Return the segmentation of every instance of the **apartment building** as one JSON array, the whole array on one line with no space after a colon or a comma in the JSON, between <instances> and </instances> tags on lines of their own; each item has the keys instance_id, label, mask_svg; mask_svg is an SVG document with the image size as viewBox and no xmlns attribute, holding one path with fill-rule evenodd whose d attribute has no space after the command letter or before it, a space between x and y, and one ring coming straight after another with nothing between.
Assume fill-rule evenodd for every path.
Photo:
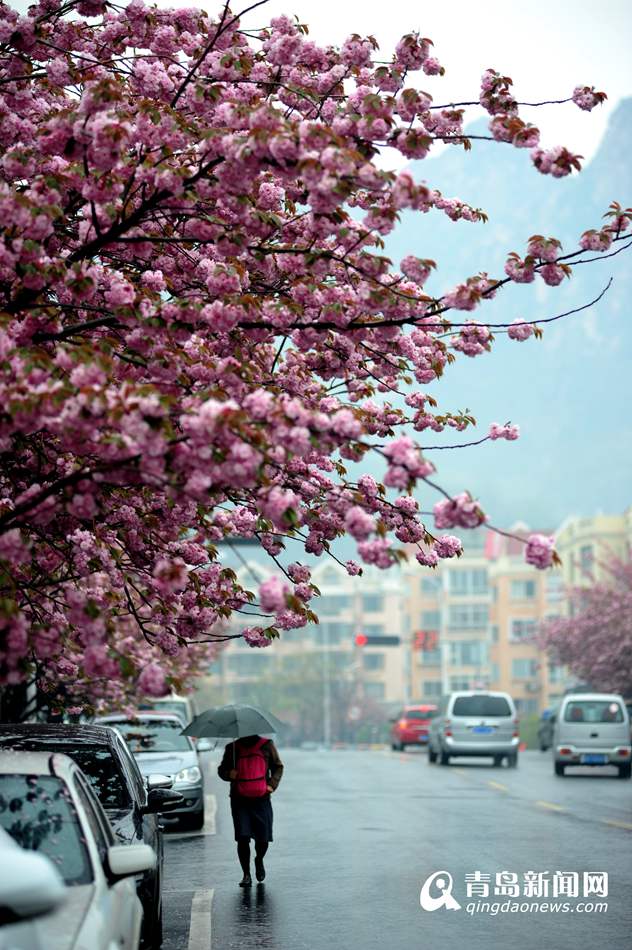
<instances>
[{"instance_id":1,"label":"apartment building","mask_svg":"<svg viewBox=\"0 0 632 950\"><path fill-rule=\"evenodd\" d=\"M331 717L337 685L346 681L353 700L350 708L362 709L365 703L389 709L398 706L407 696L409 651L404 638L404 592L402 575L398 569L383 571L366 566L362 577L350 577L341 565L331 561L318 564L311 577L322 594L311 603L321 622L296 630L286 631L267 649L252 649L238 636L230 641L213 666L207 679L207 688L222 702L252 702L255 684L284 676L300 676L301 672L322 678L322 695L318 696L319 707L313 713L324 720ZM237 572L241 583L253 590L272 573L257 563L249 562ZM228 634L236 634L257 620L243 614L234 616ZM399 637L398 645L374 646L370 642L370 637ZM367 646L357 646L355 637L363 633L369 640Z\"/></svg>"},{"instance_id":2,"label":"apartment building","mask_svg":"<svg viewBox=\"0 0 632 950\"><path fill-rule=\"evenodd\" d=\"M611 515L600 514L590 517L573 516L566 519L556 534L556 547L562 560L562 572L565 584L569 586L576 586L590 583L591 577L598 580L604 577L603 563L613 555L623 558L629 557L632 550L632 506L623 513Z\"/></svg>"},{"instance_id":3,"label":"apartment building","mask_svg":"<svg viewBox=\"0 0 632 950\"><path fill-rule=\"evenodd\" d=\"M572 681L566 670L550 661L538 644L537 637L543 622L560 615L563 609L564 583L562 573L557 568L539 572L524 562L524 544L517 540L495 534L488 538L489 575L492 594L490 612L490 688L510 692L521 715L534 714L551 705ZM522 537L530 533L525 525L518 524L511 531Z\"/></svg>"}]
</instances>

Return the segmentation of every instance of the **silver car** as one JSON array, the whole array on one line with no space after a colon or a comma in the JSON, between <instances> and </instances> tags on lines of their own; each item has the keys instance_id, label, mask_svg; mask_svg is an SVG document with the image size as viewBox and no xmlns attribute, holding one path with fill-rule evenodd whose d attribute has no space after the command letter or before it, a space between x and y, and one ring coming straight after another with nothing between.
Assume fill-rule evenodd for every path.
<instances>
[{"instance_id":1,"label":"silver car","mask_svg":"<svg viewBox=\"0 0 632 950\"><path fill-rule=\"evenodd\" d=\"M556 721L553 738L553 753L555 774L563 776L567 766L594 766L613 765L618 767L620 778L629 779L632 773L631 760L630 727L628 712L621 696L616 694L600 693L578 693L564 696Z\"/></svg>"},{"instance_id":2,"label":"silver car","mask_svg":"<svg viewBox=\"0 0 632 950\"><path fill-rule=\"evenodd\" d=\"M451 757L460 756L493 757L495 765L500 766L504 757L509 767L515 767L518 762L519 734L517 714L513 700L507 693L478 691L459 691L442 696L437 715L431 720L428 749L429 763L439 760L442 765L448 765Z\"/></svg>"},{"instance_id":3,"label":"silver car","mask_svg":"<svg viewBox=\"0 0 632 950\"><path fill-rule=\"evenodd\" d=\"M195 830L202 829L204 822L205 810L203 773L195 745L188 736L182 735L183 723L178 715L151 711L140 711L131 718L116 714L100 717L97 722L114 728L122 734L142 773L146 778L153 773L162 773L173 782L173 790L183 795L183 802L162 818L167 827L172 820Z\"/></svg>"}]
</instances>

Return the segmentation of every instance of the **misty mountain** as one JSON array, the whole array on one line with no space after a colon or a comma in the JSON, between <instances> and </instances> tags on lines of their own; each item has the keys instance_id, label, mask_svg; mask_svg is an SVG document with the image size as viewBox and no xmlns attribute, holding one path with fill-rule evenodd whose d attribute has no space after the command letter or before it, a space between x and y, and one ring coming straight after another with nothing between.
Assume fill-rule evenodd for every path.
<instances>
[{"instance_id":1,"label":"misty mountain","mask_svg":"<svg viewBox=\"0 0 632 950\"><path fill-rule=\"evenodd\" d=\"M491 421L518 423L522 431L518 442L492 442L479 447L431 455L439 470L439 480L451 493L466 488L479 497L494 524L509 524L519 516L532 525L558 525L568 514L621 510L632 502L629 472L632 464L631 413L632 326L630 313L632 249L613 258L580 267L559 288L549 288L538 278L532 285L509 285L494 301L463 317L492 322L511 322L514 318L541 319L578 307L596 297L612 277L612 287L597 306L544 327L544 339L518 343L498 335L492 353L472 359L460 356L439 384L423 387L437 398L442 409L471 409L483 435ZM409 164L414 177L483 209L489 214L489 223L452 222L440 213L405 213L396 231L387 240L387 252L396 267L406 253L435 259L440 266L426 288L437 295L480 270L502 277L507 252L514 250L523 255L528 237L537 233L560 238L566 252L576 249L580 233L599 224L611 201L632 205L632 99L627 99L615 110L596 155L580 174L559 180L538 174L525 151L485 141L474 141L472 153L452 146L433 159ZM448 431L430 444L464 441ZM468 128L471 134L486 132L485 119ZM424 509L437 498L422 497Z\"/></svg>"}]
</instances>

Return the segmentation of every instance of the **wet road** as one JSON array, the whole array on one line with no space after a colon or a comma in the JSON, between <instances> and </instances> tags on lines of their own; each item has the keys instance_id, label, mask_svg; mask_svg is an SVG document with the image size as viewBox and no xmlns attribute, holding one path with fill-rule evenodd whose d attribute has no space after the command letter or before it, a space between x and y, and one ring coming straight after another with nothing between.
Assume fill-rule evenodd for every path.
<instances>
[{"instance_id":1,"label":"wet road","mask_svg":"<svg viewBox=\"0 0 632 950\"><path fill-rule=\"evenodd\" d=\"M469 950L492 950L513 945L521 950L591 950L597 944L619 948L628 947L632 921L632 782L618 779L613 769L571 769L563 779L554 776L549 754L523 753L518 769L494 768L484 760L456 760L450 767L430 766L425 753L347 750L310 752L281 748L286 773L274 798L275 838L266 858L267 881L246 891L236 885L242 875L236 858L226 785L215 776L217 757L207 762L210 809L203 835L168 833L166 847L164 950L375 950L431 950L467 946ZM435 871L449 872L453 879L452 896L461 910L421 910L420 886ZM608 895L586 894L584 872L608 872ZM548 895L528 896L526 872L544 872ZM443 897L437 880L428 892L431 898ZM570 887L571 895L553 896L554 877L557 890ZM607 909L588 909L596 903L607 904ZM478 881L465 876L479 872ZM498 872L510 874L497 882Z\"/></svg>"}]
</instances>

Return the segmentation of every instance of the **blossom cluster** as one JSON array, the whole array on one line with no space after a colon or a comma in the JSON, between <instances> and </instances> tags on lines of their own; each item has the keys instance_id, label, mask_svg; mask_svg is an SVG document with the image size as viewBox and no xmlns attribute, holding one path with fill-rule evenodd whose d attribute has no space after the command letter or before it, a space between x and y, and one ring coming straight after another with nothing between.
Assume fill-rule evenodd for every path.
<instances>
[{"instance_id":1,"label":"blossom cluster","mask_svg":"<svg viewBox=\"0 0 632 950\"><path fill-rule=\"evenodd\" d=\"M315 590L307 567L296 562L255 591L244 589L225 560L227 544L254 543L281 567L289 537L311 555L327 556L337 538L350 534L358 550L345 567L354 576L364 563L390 568L412 544L423 563L460 554L460 541L429 534L413 493L431 491L434 466L410 432L460 430L475 423L470 414L442 411L417 387L437 382L459 354L475 357L492 349L493 335L482 319L461 325L453 315L483 307L505 282L480 272L433 296L425 290L436 263L418 254L404 254L397 272L381 250L403 212L446 216L457 226L475 227L485 212L414 178L410 171L389 172L374 160L379 150L394 149L407 158L425 158L439 142L463 145L465 108L436 106L413 76L420 70L434 90L444 72L429 40L413 32L400 39L391 58L376 60L375 41L354 33L339 47L316 44L298 22L282 15L258 29L223 7L216 12L148 6L141 0L118 6L98 0L38 0L23 14L0 2L0 630L0 683L31 679L72 705L127 701L134 691L154 695L183 686L218 653L228 618L251 607L267 621L242 633L250 646L265 647L281 632L314 621ZM557 177L579 169L579 160L564 148L540 149L537 129L521 119L509 78L488 69L480 93L497 147L531 148L536 169ZM505 276L518 283L540 277L553 287L571 272L557 241L534 237L524 258L509 255ZM437 528L474 528L487 519L477 501L464 492L435 506ZM623 236L630 211L614 205L606 227L586 233L578 250L605 251ZM383 468L382 480L348 473L371 453ZM531 563L546 567L545 545L527 547ZM601 95L583 88L574 98L582 109ZM489 438L516 438L516 427L498 427ZM526 323L516 323L509 336L526 339Z\"/></svg>"}]
</instances>

